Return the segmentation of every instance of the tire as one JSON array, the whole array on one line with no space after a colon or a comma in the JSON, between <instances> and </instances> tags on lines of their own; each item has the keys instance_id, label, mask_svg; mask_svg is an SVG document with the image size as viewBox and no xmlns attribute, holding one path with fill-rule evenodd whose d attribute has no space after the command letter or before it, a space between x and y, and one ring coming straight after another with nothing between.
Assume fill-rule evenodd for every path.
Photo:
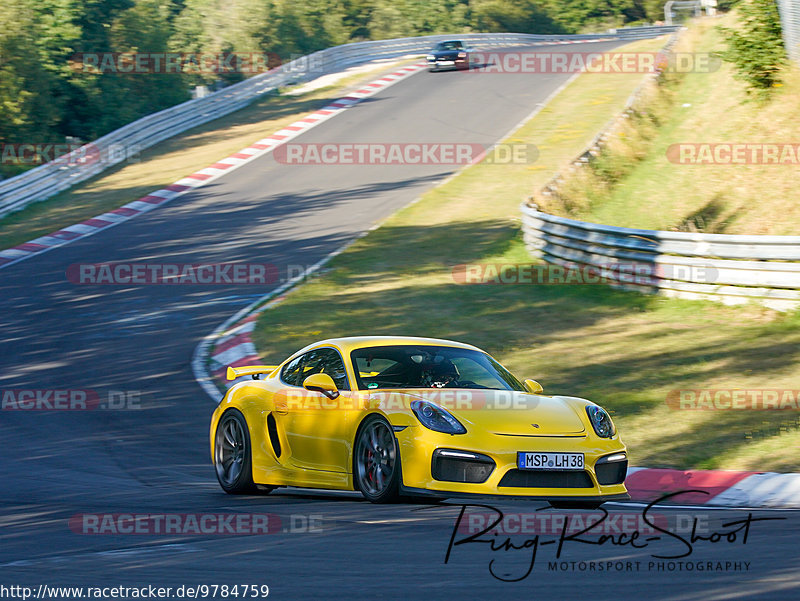
<instances>
[{"instance_id":1,"label":"tire","mask_svg":"<svg viewBox=\"0 0 800 601\"><path fill-rule=\"evenodd\" d=\"M603 503L603 501L549 501L549 504L556 509L577 509L594 510L599 508Z\"/></svg>"},{"instance_id":2,"label":"tire","mask_svg":"<svg viewBox=\"0 0 800 601\"><path fill-rule=\"evenodd\" d=\"M214 461L216 475L221 486L228 494L254 494L259 492L252 478L252 461L250 437L246 421L241 412L236 409L229 409L223 414L218 423L215 436Z\"/></svg>"},{"instance_id":3,"label":"tire","mask_svg":"<svg viewBox=\"0 0 800 601\"><path fill-rule=\"evenodd\" d=\"M367 500L373 503L388 503L398 501L401 476L400 456L395 436L389 423L382 416L374 415L367 417L362 423L355 438L353 462L353 476L355 486Z\"/></svg>"}]
</instances>

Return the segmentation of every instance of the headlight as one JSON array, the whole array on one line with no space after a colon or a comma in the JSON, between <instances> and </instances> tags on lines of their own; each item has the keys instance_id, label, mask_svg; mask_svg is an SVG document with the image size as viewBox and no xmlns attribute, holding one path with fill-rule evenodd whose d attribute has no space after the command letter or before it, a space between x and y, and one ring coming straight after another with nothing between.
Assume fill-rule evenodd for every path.
<instances>
[{"instance_id":1,"label":"headlight","mask_svg":"<svg viewBox=\"0 0 800 601\"><path fill-rule=\"evenodd\" d=\"M463 58L466 57L466 53L464 52L459 52L458 55L459 58Z\"/></svg>"},{"instance_id":2,"label":"headlight","mask_svg":"<svg viewBox=\"0 0 800 601\"><path fill-rule=\"evenodd\" d=\"M416 400L411 403L411 409L422 424L426 427L434 431L452 434L462 434L466 433L465 427L454 417L446 410L428 401L420 400Z\"/></svg>"},{"instance_id":3,"label":"headlight","mask_svg":"<svg viewBox=\"0 0 800 601\"><path fill-rule=\"evenodd\" d=\"M602 407L595 405L588 405L586 409L589 419L597 435L603 438L612 438L615 433L615 427L609 415Z\"/></svg>"},{"instance_id":4,"label":"headlight","mask_svg":"<svg viewBox=\"0 0 800 601\"><path fill-rule=\"evenodd\" d=\"M433 55L429 55L426 57L428 61L434 61L436 57Z\"/></svg>"}]
</instances>

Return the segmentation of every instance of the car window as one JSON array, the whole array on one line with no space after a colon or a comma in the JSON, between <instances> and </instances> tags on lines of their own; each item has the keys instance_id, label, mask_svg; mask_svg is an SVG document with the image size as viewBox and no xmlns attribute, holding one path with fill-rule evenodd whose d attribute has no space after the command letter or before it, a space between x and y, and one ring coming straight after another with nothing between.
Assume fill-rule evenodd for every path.
<instances>
[{"instance_id":1,"label":"car window","mask_svg":"<svg viewBox=\"0 0 800 601\"><path fill-rule=\"evenodd\" d=\"M489 388L496 387L497 382L496 375L491 374L475 361L471 358L465 357L455 357L451 360L455 365L460 375L460 378L473 382L479 386Z\"/></svg>"},{"instance_id":2,"label":"car window","mask_svg":"<svg viewBox=\"0 0 800 601\"><path fill-rule=\"evenodd\" d=\"M318 373L325 373L331 377L339 390L350 390L345 368L342 358L336 350L331 348L321 348L313 350L298 357L285 365L281 373L281 379L287 384L295 386L302 386L305 379L311 375Z\"/></svg>"},{"instance_id":3,"label":"car window","mask_svg":"<svg viewBox=\"0 0 800 601\"><path fill-rule=\"evenodd\" d=\"M300 380L302 373L301 367L306 355L300 355L285 365L281 372L281 379L284 383L295 386L301 386L302 384Z\"/></svg>"},{"instance_id":4,"label":"car window","mask_svg":"<svg viewBox=\"0 0 800 601\"><path fill-rule=\"evenodd\" d=\"M441 387L510 390L525 391L524 385L498 363L484 353L476 350L428 345L400 345L396 346L367 347L351 351L351 360L354 368L359 389L414 388L437 388Z\"/></svg>"}]
</instances>

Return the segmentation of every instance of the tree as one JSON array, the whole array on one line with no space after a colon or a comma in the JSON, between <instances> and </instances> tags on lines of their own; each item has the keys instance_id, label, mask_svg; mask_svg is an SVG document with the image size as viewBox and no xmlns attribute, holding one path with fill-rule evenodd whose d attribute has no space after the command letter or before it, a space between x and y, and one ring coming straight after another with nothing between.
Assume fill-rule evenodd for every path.
<instances>
[{"instance_id":1,"label":"tree","mask_svg":"<svg viewBox=\"0 0 800 601\"><path fill-rule=\"evenodd\" d=\"M565 32L565 28L554 20L547 11L545 6L529 0L489 0L484 2L476 3L473 15L474 28L478 31L495 32L534 33L538 34L561 33Z\"/></svg>"},{"instance_id":2,"label":"tree","mask_svg":"<svg viewBox=\"0 0 800 601\"><path fill-rule=\"evenodd\" d=\"M12 144L61 142L64 138L56 134L63 112L69 109L63 93L63 82L72 74L66 59L71 52L71 43L80 31L71 24L71 0L45 0L35 3L24 0L5 0L0 16L0 142ZM22 167L14 165L3 165L2 172L4 176L16 174Z\"/></svg>"}]
</instances>

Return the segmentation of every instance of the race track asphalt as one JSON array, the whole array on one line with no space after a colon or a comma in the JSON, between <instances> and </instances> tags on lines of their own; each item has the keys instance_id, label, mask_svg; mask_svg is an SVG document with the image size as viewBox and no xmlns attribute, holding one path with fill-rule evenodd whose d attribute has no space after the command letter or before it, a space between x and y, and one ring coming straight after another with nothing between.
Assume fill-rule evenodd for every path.
<instances>
[{"instance_id":1,"label":"race track asphalt","mask_svg":"<svg viewBox=\"0 0 800 601\"><path fill-rule=\"evenodd\" d=\"M524 572L530 549L492 552L485 543L455 546L448 564L443 563L459 507L418 504L373 507L356 494L280 490L268 496L230 497L219 490L208 458L207 427L213 404L193 379L190 363L195 346L223 320L274 286L121 286L72 284L64 276L69 265L104 262L189 263L242 262L276 264L284 275L288 265L311 265L435 185L457 168L452 166L286 166L267 155L167 205L98 234L0 270L0 390L92 390L104 399L113 391L129 392L135 407L116 411L0 411L0 525L0 584L195 586L201 584L267 584L275 599L643 599L797 598L799 583L795 535L800 529L796 512L755 512L757 516L786 518L751 524L748 541L699 542L688 560L749 562L747 570L680 572L646 566L659 544L673 552L686 546L670 537L638 550L627 545L567 543L561 559L641 561L640 569L616 571L548 570L555 545L541 547L532 575L516 583L502 582L489 574L489 561L501 577L513 578ZM488 144L496 141L562 84L569 75L421 73L398 83L304 134L298 142L466 142ZM79 514L220 514L266 513L280 531L270 535L139 534L83 534L69 518ZM664 519L685 522L696 515L707 532L732 530L721 525L748 516L745 510L663 509ZM506 512L531 512L545 504L510 499L489 501ZM563 51L610 50L616 42L557 47ZM612 509L635 515L642 507L613 505Z\"/></svg>"}]
</instances>

